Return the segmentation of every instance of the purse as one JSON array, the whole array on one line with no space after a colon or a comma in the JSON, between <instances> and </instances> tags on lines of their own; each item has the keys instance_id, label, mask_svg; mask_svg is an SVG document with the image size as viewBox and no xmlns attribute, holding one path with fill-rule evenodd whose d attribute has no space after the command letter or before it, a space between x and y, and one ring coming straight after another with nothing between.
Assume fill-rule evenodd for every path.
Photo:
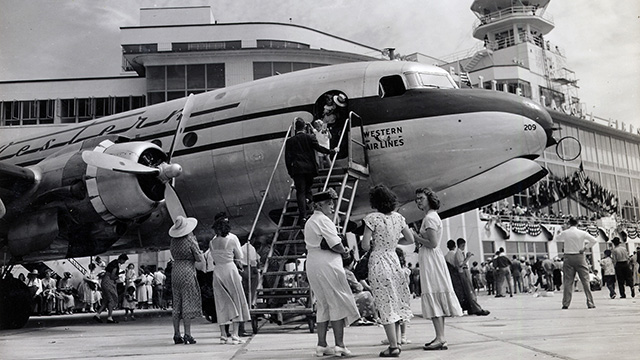
<instances>
[{"instance_id":1,"label":"purse","mask_svg":"<svg viewBox=\"0 0 640 360\"><path fill-rule=\"evenodd\" d=\"M354 274L358 280L366 280L368 277L369 265L368 267L370 251L369 253L368 251L364 256L361 257L359 261L356 265L353 271Z\"/></svg>"}]
</instances>

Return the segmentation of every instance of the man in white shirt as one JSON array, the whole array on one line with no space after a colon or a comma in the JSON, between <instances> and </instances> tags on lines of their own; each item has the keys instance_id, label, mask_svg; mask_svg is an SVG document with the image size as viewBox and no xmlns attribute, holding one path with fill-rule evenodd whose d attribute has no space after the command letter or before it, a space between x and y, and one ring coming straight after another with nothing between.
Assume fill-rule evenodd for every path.
<instances>
[{"instance_id":1,"label":"man in white shirt","mask_svg":"<svg viewBox=\"0 0 640 360\"><path fill-rule=\"evenodd\" d=\"M595 308L595 306L590 288L589 275L589 269L584 254L585 250L591 248L596 242L595 238L585 231L577 229L578 221L574 218L570 218L568 221L569 228L562 232L557 236L556 240L560 242L564 242L564 256L563 273L564 271L563 283L564 287L563 292L562 309L568 309L571 302L573 290L573 282L577 272L583 287L587 302L587 307L590 309Z\"/></svg>"},{"instance_id":2,"label":"man in white shirt","mask_svg":"<svg viewBox=\"0 0 640 360\"><path fill-rule=\"evenodd\" d=\"M166 279L166 275L164 273L164 269L160 266L153 275L154 278L153 283L153 300L155 308L166 309L166 305L164 299L164 288Z\"/></svg>"}]
</instances>

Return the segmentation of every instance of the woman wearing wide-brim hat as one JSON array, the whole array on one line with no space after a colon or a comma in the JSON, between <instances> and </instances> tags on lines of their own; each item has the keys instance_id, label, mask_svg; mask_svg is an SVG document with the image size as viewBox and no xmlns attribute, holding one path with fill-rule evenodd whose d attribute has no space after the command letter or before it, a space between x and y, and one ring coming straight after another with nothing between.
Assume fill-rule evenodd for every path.
<instances>
[{"instance_id":1,"label":"woman wearing wide-brim hat","mask_svg":"<svg viewBox=\"0 0 640 360\"><path fill-rule=\"evenodd\" d=\"M328 354L334 354L339 356L352 355L344 343L344 327L351 324L360 318L356 303L347 280L342 261L342 254L349 254L342 244L342 240L338 235L336 227L329 217L333 213L336 194L333 189L313 195L314 213L305 224L304 235L307 251L306 268L309 284L316 298L317 313L316 311L318 341L316 349L316 356L322 356ZM329 323L330 321L334 333L335 349L329 349L326 338Z\"/></svg>"},{"instance_id":2,"label":"woman wearing wide-brim hat","mask_svg":"<svg viewBox=\"0 0 640 360\"><path fill-rule=\"evenodd\" d=\"M196 340L191 335L191 319L202 316L200 288L197 279L195 263L205 261L193 231L198 223L197 219L178 216L169 231L171 237L170 252L173 259L173 263L171 276L172 280L173 308L173 319L174 335L173 339L175 344L195 344ZM184 325L184 338L180 332L180 319Z\"/></svg>"}]
</instances>

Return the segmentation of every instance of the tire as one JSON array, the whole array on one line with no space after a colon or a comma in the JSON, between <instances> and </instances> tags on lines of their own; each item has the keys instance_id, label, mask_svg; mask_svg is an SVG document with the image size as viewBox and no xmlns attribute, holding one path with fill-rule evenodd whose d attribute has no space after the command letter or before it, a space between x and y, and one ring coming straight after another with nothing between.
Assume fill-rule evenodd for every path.
<instances>
[{"instance_id":1,"label":"tire","mask_svg":"<svg viewBox=\"0 0 640 360\"><path fill-rule=\"evenodd\" d=\"M12 278L0 279L0 329L18 329L24 327L30 316L32 309L32 298L28 287L20 280Z\"/></svg>"}]
</instances>

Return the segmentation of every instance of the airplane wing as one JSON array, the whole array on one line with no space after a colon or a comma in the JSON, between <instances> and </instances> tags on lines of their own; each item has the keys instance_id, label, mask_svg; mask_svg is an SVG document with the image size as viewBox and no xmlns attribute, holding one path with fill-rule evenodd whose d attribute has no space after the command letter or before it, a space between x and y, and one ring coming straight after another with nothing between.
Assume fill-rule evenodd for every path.
<instances>
[{"instance_id":1,"label":"airplane wing","mask_svg":"<svg viewBox=\"0 0 640 360\"><path fill-rule=\"evenodd\" d=\"M18 166L0 162L0 219L4 216L6 212L5 202L10 202L29 189L36 181L36 175L32 170Z\"/></svg>"}]
</instances>

